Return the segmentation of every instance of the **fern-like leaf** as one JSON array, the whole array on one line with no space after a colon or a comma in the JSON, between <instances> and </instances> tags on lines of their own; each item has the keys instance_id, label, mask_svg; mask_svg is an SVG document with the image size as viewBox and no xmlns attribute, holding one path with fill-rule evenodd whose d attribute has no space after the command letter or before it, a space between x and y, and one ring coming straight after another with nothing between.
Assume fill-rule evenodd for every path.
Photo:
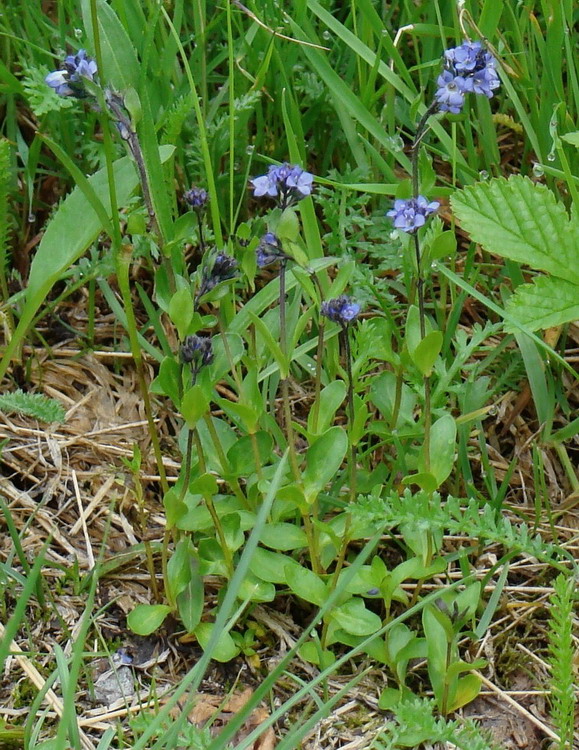
<instances>
[{"instance_id":1,"label":"fern-like leaf","mask_svg":"<svg viewBox=\"0 0 579 750\"><path fill-rule=\"evenodd\" d=\"M572 750L574 730L575 698L574 671L573 667L574 647L572 632L574 605L574 578L560 574L554 582L554 592L551 598L549 640L549 653L551 669L551 716L560 741L556 746L558 750Z\"/></svg>"},{"instance_id":2,"label":"fern-like leaf","mask_svg":"<svg viewBox=\"0 0 579 750\"><path fill-rule=\"evenodd\" d=\"M435 704L432 700L413 697L401 702L392 708L397 721L388 723L385 728L373 742L372 747L378 750L393 750L397 748L422 747L424 743L449 743L460 750L498 750L498 746L485 735L472 720L460 721L434 716Z\"/></svg>"},{"instance_id":3,"label":"fern-like leaf","mask_svg":"<svg viewBox=\"0 0 579 750\"><path fill-rule=\"evenodd\" d=\"M20 389L14 392L0 395L0 411L7 413L17 413L23 415L29 416L43 422L49 423L56 422L62 423L65 418L65 411L61 404L55 400L40 394L25 393Z\"/></svg>"}]
</instances>

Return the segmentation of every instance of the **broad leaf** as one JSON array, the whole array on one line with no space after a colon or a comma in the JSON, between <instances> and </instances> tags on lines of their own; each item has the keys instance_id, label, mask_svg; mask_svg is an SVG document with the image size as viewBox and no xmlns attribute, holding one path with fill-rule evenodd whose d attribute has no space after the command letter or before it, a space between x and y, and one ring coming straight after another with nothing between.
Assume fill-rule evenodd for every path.
<instances>
[{"instance_id":1,"label":"broad leaf","mask_svg":"<svg viewBox=\"0 0 579 750\"><path fill-rule=\"evenodd\" d=\"M143 604L139 604L130 612L127 618L127 626L135 633L142 636L149 635L159 628L171 610L170 606L158 604L154 605Z\"/></svg>"},{"instance_id":2,"label":"broad leaf","mask_svg":"<svg viewBox=\"0 0 579 750\"><path fill-rule=\"evenodd\" d=\"M508 179L500 178L475 184L455 193L451 200L453 210L462 226L470 235L472 239L489 251L547 272L575 284L579 284L579 220L570 221L564 206L546 186L536 184L526 177L515 175Z\"/></svg>"},{"instance_id":3,"label":"broad leaf","mask_svg":"<svg viewBox=\"0 0 579 750\"><path fill-rule=\"evenodd\" d=\"M538 276L533 283L519 286L507 302L506 309L514 318L522 323L531 331L558 326L579 319L579 287L573 283L554 277ZM509 332L517 333L519 329L505 321L505 329Z\"/></svg>"},{"instance_id":4,"label":"broad leaf","mask_svg":"<svg viewBox=\"0 0 579 750\"><path fill-rule=\"evenodd\" d=\"M285 571L287 583L290 589L301 598L318 606L322 606L325 602L328 596L328 591L324 583L319 576L311 570L292 562L286 565Z\"/></svg>"},{"instance_id":5,"label":"broad leaf","mask_svg":"<svg viewBox=\"0 0 579 750\"><path fill-rule=\"evenodd\" d=\"M98 72L100 80L122 92L138 84L140 72L139 64L131 42L124 28L118 19L112 7L102 0L98 0L97 7L99 34L104 70ZM82 0L81 7L84 24L89 42L89 50L94 56L94 34L92 21L91 6L89 0Z\"/></svg>"},{"instance_id":6,"label":"broad leaf","mask_svg":"<svg viewBox=\"0 0 579 750\"><path fill-rule=\"evenodd\" d=\"M331 616L339 625L344 630L350 634L358 636L367 636L375 632L381 627L382 623L380 617L366 608L363 600L357 597L353 597L332 611Z\"/></svg>"},{"instance_id":7,"label":"broad leaf","mask_svg":"<svg viewBox=\"0 0 579 750\"><path fill-rule=\"evenodd\" d=\"M316 440L306 453L306 468L303 475L303 481L304 493L308 502L313 502L328 482L332 480L339 469L346 454L348 446L348 437L342 428L335 426L326 431L323 435Z\"/></svg>"},{"instance_id":8,"label":"broad leaf","mask_svg":"<svg viewBox=\"0 0 579 750\"><path fill-rule=\"evenodd\" d=\"M238 655L239 650L229 632L222 631L219 635L218 639L211 651L211 657L217 661L222 662L227 662L234 658ZM194 632L201 646L204 650L208 647L215 627L215 623L202 622L196 627Z\"/></svg>"}]
</instances>

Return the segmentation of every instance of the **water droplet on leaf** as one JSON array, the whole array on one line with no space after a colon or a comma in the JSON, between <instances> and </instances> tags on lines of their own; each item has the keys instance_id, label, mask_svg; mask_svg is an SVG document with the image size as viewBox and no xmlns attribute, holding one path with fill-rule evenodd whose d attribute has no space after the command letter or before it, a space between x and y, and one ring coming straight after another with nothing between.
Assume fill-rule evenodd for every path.
<instances>
[{"instance_id":1,"label":"water droplet on leaf","mask_svg":"<svg viewBox=\"0 0 579 750\"><path fill-rule=\"evenodd\" d=\"M535 177L542 177L544 174L544 169L542 165L538 163L534 163L532 168L532 172Z\"/></svg>"}]
</instances>

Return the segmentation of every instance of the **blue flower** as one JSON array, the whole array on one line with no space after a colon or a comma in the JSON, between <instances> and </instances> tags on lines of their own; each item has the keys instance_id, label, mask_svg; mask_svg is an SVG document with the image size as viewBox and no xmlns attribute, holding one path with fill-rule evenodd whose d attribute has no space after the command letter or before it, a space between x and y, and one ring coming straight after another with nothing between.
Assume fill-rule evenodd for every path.
<instances>
[{"instance_id":1,"label":"blue flower","mask_svg":"<svg viewBox=\"0 0 579 750\"><path fill-rule=\"evenodd\" d=\"M278 166L274 165L269 167L267 174L254 178L250 182L253 188L255 197L261 197L266 196L278 199L280 206L285 208L297 202L303 198L311 195L313 186L313 175L307 172L298 166L287 163Z\"/></svg>"},{"instance_id":2,"label":"blue flower","mask_svg":"<svg viewBox=\"0 0 579 750\"><path fill-rule=\"evenodd\" d=\"M207 191L201 188L192 187L192 188L184 193L183 197L185 201L194 211L199 212L204 210L208 199L208 195Z\"/></svg>"},{"instance_id":3,"label":"blue flower","mask_svg":"<svg viewBox=\"0 0 579 750\"><path fill-rule=\"evenodd\" d=\"M211 337L207 336L202 336L192 335L186 337L181 347L180 352L181 361L186 364L190 364L192 370L196 373L204 366L211 364L214 357Z\"/></svg>"},{"instance_id":4,"label":"blue flower","mask_svg":"<svg viewBox=\"0 0 579 750\"><path fill-rule=\"evenodd\" d=\"M464 79L465 90L478 94L485 95L490 99L493 95L493 90L500 86L500 80L496 71L493 67L488 67L475 72L471 77Z\"/></svg>"},{"instance_id":5,"label":"blue flower","mask_svg":"<svg viewBox=\"0 0 579 750\"><path fill-rule=\"evenodd\" d=\"M423 195L418 197L405 200L399 199L394 202L393 209L386 214L393 219L394 227L408 233L412 233L425 224L426 217L437 210L440 204L436 201L430 202Z\"/></svg>"},{"instance_id":6,"label":"blue flower","mask_svg":"<svg viewBox=\"0 0 579 750\"><path fill-rule=\"evenodd\" d=\"M454 68L458 72L470 73L480 66L484 55L488 55L489 58L493 57L484 50L482 43L478 41L473 42L465 41L458 47L449 49L445 51L444 56L449 66Z\"/></svg>"},{"instance_id":7,"label":"blue flower","mask_svg":"<svg viewBox=\"0 0 579 750\"><path fill-rule=\"evenodd\" d=\"M56 91L59 96L67 97L72 96L78 98L82 98L87 96L83 80L86 79L94 82L97 72L97 65L95 61L87 55L86 50L81 49L74 55L70 55L65 58L63 65L63 69L51 72L45 78L45 83Z\"/></svg>"},{"instance_id":8,"label":"blue flower","mask_svg":"<svg viewBox=\"0 0 579 750\"><path fill-rule=\"evenodd\" d=\"M446 50L444 54L445 60L445 69L437 80L438 88L434 99L438 103L440 111L447 111L456 114L460 112L464 103L464 95L469 92L486 96L491 99L494 90L500 86L500 81L496 68L496 61L492 54L487 51L480 41L471 42L466 40L460 46Z\"/></svg>"},{"instance_id":9,"label":"blue flower","mask_svg":"<svg viewBox=\"0 0 579 750\"><path fill-rule=\"evenodd\" d=\"M259 244L256 250L256 258L258 267L262 268L279 260L287 258L286 254L283 251L278 237L273 232L267 232L260 240Z\"/></svg>"},{"instance_id":10,"label":"blue flower","mask_svg":"<svg viewBox=\"0 0 579 750\"><path fill-rule=\"evenodd\" d=\"M460 112L464 103L465 89L465 83L464 79L458 76L454 76L450 70L444 70L438 78L437 81L438 88L434 97L438 103L440 111L445 111L457 114Z\"/></svg>"},{"instance_id":11,"label":"blue flower","mask_svg":"<svg viewBox=\"0 0 579 750\"><path fill-rule=\"evenodd\" d=\"M321 314L330 320L336 322L345 327L357 318L361 309L360 305L347 295L343 294L335 298L322 303L321 308Z\"/></svg>"}]
</instances>

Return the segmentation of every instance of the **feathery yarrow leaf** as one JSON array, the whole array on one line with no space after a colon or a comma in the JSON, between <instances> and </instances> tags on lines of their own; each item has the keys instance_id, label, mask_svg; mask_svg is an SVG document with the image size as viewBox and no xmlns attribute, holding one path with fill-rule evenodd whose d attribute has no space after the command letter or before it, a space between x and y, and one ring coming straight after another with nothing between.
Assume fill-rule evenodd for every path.
<instances>
[{"instance_id":1,"label":"feathery yarrow leaf","mask_svg":"<svg viewBox=\"0 0 579 750\"><path fill-rule=\"evenodd\" d=\"M19 389L11 393L0 395L0 411L7 413L17 413L21 415L29 416L43 422L49 423L56 422L62 423L65 419L65 410L59 402L53 399L37 393L26 393Z\"/></svg>"},{"instance_id":2,"label":"feathery yarrow leaf","mask_svg":"<svg viewBox=\"0 0 579 750\"><path fill-rule=\"evenodd\" d=\"M555 745L560 750L567 750L571 748L574 733L575 703L574 657L575 651L572 630L575 601L575 582L573 577L561 574L554 580L554 592L550 598L549 659L551 670L551 716L560 741Z\"/></svg>"}]
</instances>

